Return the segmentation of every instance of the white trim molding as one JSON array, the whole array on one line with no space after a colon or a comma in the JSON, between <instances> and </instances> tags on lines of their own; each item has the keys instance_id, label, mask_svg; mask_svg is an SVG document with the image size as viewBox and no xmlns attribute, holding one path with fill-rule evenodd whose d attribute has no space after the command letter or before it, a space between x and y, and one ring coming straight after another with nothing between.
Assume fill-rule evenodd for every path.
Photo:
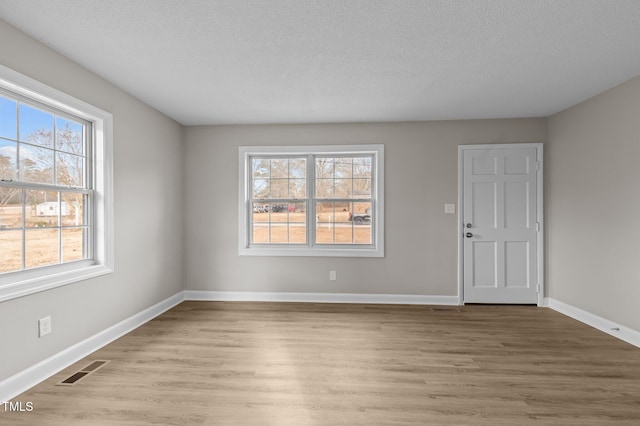
<instances>
[{"instance_id":1,"label":"white trim molding","mask_svg":"<svg viewBox=\"0 0 640 426\"><path fill-rule=\"evenodd\" d=\"M317 303L343 303L366 304L400 304L423 305L458 305L458 296L401 295L393 294L359 294L337 293L308 293L286 292L238 292L216 291L202 291L186 290L184 300L189 301L233 301L268 302L294 302Z\"/></svg>"},{"instance_id":2,"label":"white trim molding","mask_svg":"<svg viewBox=\"0 0 640 426\"><path fill-rule=\"evenodd\" d=\"M0 401L8 401L41 382L117 339L179 304L185 299L182 291L114 325L54 355L23 371L0 382Z\"/></svg>"},{"instance_id":3,"label":"white trim molding","mask_svg":"<svg viewBox=\"0 0 640 426\"><path fill-rule=\"evenodd\" d=\"M616 323L576 307L552 298L545 298L545 305L554 310L619 339L640 348L640 332Z\"/></svg>"}]
</instances>

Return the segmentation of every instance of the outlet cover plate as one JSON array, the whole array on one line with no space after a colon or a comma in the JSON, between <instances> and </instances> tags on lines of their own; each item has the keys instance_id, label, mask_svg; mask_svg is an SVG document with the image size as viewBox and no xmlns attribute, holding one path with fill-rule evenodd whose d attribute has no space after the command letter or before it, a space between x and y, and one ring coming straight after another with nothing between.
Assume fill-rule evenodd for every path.
<instances>
[{"instance_id":1,"label":"outlet cover plate","mask_svg":"<svg viewBox=\"0 0 640 426\"><path fill-rule=\"evenodd\" d=\"M51 324L51 318L52 317L48 316L44 318L43 318L38 321L39 331L39 337L42 337L46 335L51 333L52 329Z\"/></svg>"}]
</instances>

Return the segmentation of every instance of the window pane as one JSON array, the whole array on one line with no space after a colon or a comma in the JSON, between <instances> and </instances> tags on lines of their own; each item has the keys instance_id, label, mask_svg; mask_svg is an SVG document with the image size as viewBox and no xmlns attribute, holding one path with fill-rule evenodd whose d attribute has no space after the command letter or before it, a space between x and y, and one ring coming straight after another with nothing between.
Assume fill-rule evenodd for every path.
<instances>
[{"instance_id":1,"label":"window pane","mask_svg":"<svg viewBox=\"0 0 640 426\"><path fill-rule=\"evenodd\" d=\"M353 187L353 183L352 179L335 179L334 184L335 198L351 198L352 194Z\"/></svg>"},{"instance_id":2,"label":"window pane","mask_svg":"<svg viewBox=\"0 0 640 426\"><path fill-rule=\"evenodd\" d=\"M257 199L275 198L277 199L306 198L306 158L274 158L272 159L252 159L252 198Z\"/></svg>"},{"instance_id":3,"label":"window pane","mask_svg":"<svg viewBox=\"0 0 640 426\"><path fill-rule=\"evenodd\" d=\"M336 158L335 161L335 178L351 178L352 176L353 158Z\"/></svg>"},{"instance_id":4,"label":"window pane","mask_svg":"<svg viewBox=\"0 0 640 426\"><path fill-rule=\"evenodd\" d=\"M372 180L367 178L357 178L353 180L353 198L371 198L371 188Z\"/></svg>"},{"instance_id":5,"label":"window pane","mask_svg":"<svg viewBox=\"0 0 640 426\"><path fill-rule=\"evenodd\" d=\"M306 198L306 179L289 179L289 198L299 199Z\"/></svg>"},{"instance_id":6,"label":"window pane","mask_svg":"<svg viewBox=\"0 0 640 426\"><path fill-rule=\"evenodd\" d=\"M56 154L56 184L77 188L84 187L84 157L58 152Z\"/></svg>"},{"instance_id":7,"label":"window pane","mask_svg":"<svg viewBox=\"0 0 640 426\"><path fill-rule=\"evenodd\" d=\"M263 215L268 212L269 208L268 204L257 203L253 203L252 205L253 215L253 220L256 221L267 221L261 219L267 217L267 216Z\"/></svg>"},{"instance_id":8,"label":"window pane","mask_svg":"<svg viewBox=\"0 0 640 426\"><path fill-rule=\"evenodd\" d=\"M22 213L21 190L16 188L0 187L0 229L22 228Z\"/></svg>"},{"instance_id":9,"label":"window pane","mask_svg":"<svg viewBox=\"0 0 640 426\"><path fill-rule=\"evenodd\" d=\"M56 149L62 151L82 156L84 154L83 131L83 125L78 123L73 122L57 116L56 121Z\"/></svg>"},{"instance_id":10,"label":"window pane","mask_svg":"<svg viewBox=\"0 0 640 426\"><path fill-rule=\"evenodd\" d=\"M0 179L11 180L15 180L16 178L17 165L16 161L17 155L17 143L0 139Z\"/></svg>"},{"instance_id":11,"label":"window pane","mask_svg":"<svg viewBox=\"0 0 640 426\"><path fill-rule=\"evenodd\" d=\"M306 243L306 202L273 204L270 206L266 206L260 203L253 203L252 242L256 244L275 244Z\"/></svg>"},{"instance_id":12,"label":"window pane","mask_svg":"<svg viewBox=\"0 0 640 426\"><path fill-rule=\"evenodd\" d=\"M26 211L25 226L28 228L36 228L58 226L58 217L60 208L60 204L58 200L58 192L34 190L26 190ZM68 206L63 208L62 214L68 213Z\"/></svg>"},{"instance_id":13,"label":"window pane","mask_svg":"<svg viewBox=\"0 0 640 426\"><path fill-rule=\"evenodd\" d=\"M86 215L86 211L85 207L88 203L88 196L81 193L65 192L61 192L61 218L63 226L79 226L88 225Z\"/></svg>"},{"instance_id":14,"label":"window pane","mask_svg":"<svg viewBox=\"0 0 640 426\"><path fill-rule=\"evenodd\" d=\"M283 244L288 243L288 222L283 222L277 221L279 222L270 222L270 243L275 244Z\"/></svg>"},{"instance_id":15,"label":"window pane","mask_svg":"<svg viewBox=\"0 0 640 426\"><path fill-rule=\"evenodd\" d=\"M19 172L19 180L27 182L50 184L54 184L53 173L54 151L49 149L20 144L19 147L20 165Z\"/></svg>"},{"instance_id":16,"label":"window pane","mask_svg":"<svg viewBox=\"0 0 640 426\"><path fill-rule=\"evenodd\" d=\"M353 177L370 178L371 176L371 157L357 157L353 159Z\"/></svg>"},{"instance_id":17,"label":"window pane","mask_svg":"<svg viewBox=\"0 0 640 426\"><path fill-rule=\"evenodd\" d=\"M252 159L252 176L255 180L255 178L270 178L270 164L268 159Z\"/></svg>"},{"instance_id":18,"label":"window pane","mask_svg":"<svg viewBox=\"0 0 640 426\"><path fill-rule=\"evenodd\" d=\"M289 187L289 182L287 178L283 179L271 179L271 193L270 198L290 198L288 193Z\"/></svg>"},{"instance_id":19,"label":"window pane","mask_svg":"<svg viewBox=\"0 0 640 426\"><path fill-rule=\"evenodd\" d=\"M17 102L0 96L0 137L11 139L17 139Z\"/></svg>"},{"instance_id":20,"label":"window pane","mask_svg":"<svg viewBox=\"0 0 640 426\"><path fill-rule=\"evenodd\" d=\"M53 148L53 138L54 118L53 114L22 104L20 104L19 111L20 111L19 120L19 133L21 141L43 146Z\"/></svg>"},{"instance_id":21,"label":"window pane","mask_svg":"<svg viewBox=\"0 0 640 426\"><path fill-rule=\"evenodd\" d=\"M306 178L306 159L302 158L293 158L289 160L289 178Z\"/></svg>"},{"instance_id":22,"label":"window pane","mask_svg":"<svg viewBox=\"0 0 640 426\"><path fill-rule=\"evenodd\" d=\"M316 198L322 199L333 198L371 198L371 157L344 157L342 158L316 158Z\"/></svg>"},{"instance_id":23,"label":"window pane","mask_svg":"<svg viewBox=\"0 0 640 426\"><path fill-rule=\"evenodd\" d=\"M288 165L289 159L271 159L271 178L287 178L289 175Z\"/></svg>"},{"instance_id":24,"label":"window pane","mask_svg":"<svg viewBox=\"0 0 640 426\"><path fill-rule=\"evenodd\" d=\"M316 179L316 198L334 198L334 179L321 178L323 179Z\"/></svg>"},{"instance_id":25,"label":"window pane","mask_svg":"<svg viewBox=\"0 0 640 426\"><path fill-rule=\"evenodd\" d=\"M291 203L289 206L289 243L297 243L306 244L307 240L306 211L306 203Z\"/></svg>"},{"instance_id":26,"label":"window pane","mask_svg":"<svg viewBox=\"0 0 640 426\"><path fill-rule=\"evenodd\" d=\"M350 213L351 203L345 202L334 202L334 233L335 243L340 244L351 244L353 241L353 226L350 217Z\"/></svg>"},{"instance_id":27,"label":"window pane","mask_svg":"<svg viewBox=\"0 0 640 426\"><path fill-rule=\"evenodd\" d=\"M253 215L252 226L252 243L269 243L269 209L268 205L260 203L253 203L252 206Z\"/></svg>"},{"instance_id":28,"label":"window pane","mask_svg":"<svg viewBox=\"0 0 640 426\"><path fill-rule=\"evenodd\" d=\"M334 158L316 158L316 179L333 179L334 175L335 175L334 170Z\"/></svg>"},{"instance_id":29,"label":"window pane","mask_svg":"<svg viewBox=\"0 0 640 426\"><path fill-rule=\"evenodd\" d=\"M8 231L4 230L0 230L0 259L3 259L0 263L0 273L21 270L22 268L22 230L12 230Z\"/></svg>"},{"instance_id":30,"label":"window pane","mask_svg":"<svg viewBox=\"0 0 640 426\"><path fill-rule=\"evenodd\" d=\"M369 202L353 202L352 205L352 219L354 226L354 244L373 244L372 237L371 227L372 221L372 204Z\"/></svg>"},{"instance_id":31,"label":"window pane","mask_svg":"<svg viewBox=\"0 0 640 426\"><path fill-rule=\"evenodd\" d=\"M271 191L270 190L270 180L260 179L255 179L252 183L252 198L259 199L270 198Z\"/></svg>"},{"instance_id":32,"label":"window pane","mask_svg":"<svg viewBox=\"0 0 640 426\"><path fill-rule=\"evenodd\" d=\"M334 243L334 221L335 215L333 202L318 202L316 205L316 243Z\"/></svg>"},{"instance_id":33,"label":"window pane","mask_svg":"<svg viewBox=\"0 0 640 426\"><path fill-rule=\"evenodd\" d=\"M25 232L25 266L29 268L54 264L59 263L59 229L32 229Z\"/></svg>"},{"instance_id":34,"label":"window pane","mask_svg":"<svg viewBox=\"0 0 640 426\"><path fill-rule=\"evenodd\" d=\"M371 229L371 202L320 202L316 204L316 242L320 244L372 244Z\"/></svg>"},{"instance_id":35,"label":"window pane","mask_svg":"<svg viewBox=\"0 0 640 426\"><path fill-rule=\"evenodd\" d=\"M66 228L62 230L62 262L66 262L85 259L84 241L86 240L86 228Z\"/></svg>"}]
</instances>

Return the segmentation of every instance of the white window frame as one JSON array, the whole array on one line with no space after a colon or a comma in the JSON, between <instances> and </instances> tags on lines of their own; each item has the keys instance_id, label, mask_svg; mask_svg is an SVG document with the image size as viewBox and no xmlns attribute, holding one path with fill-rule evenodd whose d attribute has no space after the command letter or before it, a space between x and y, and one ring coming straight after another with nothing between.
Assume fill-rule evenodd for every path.
<instances>
[{"instance_id":1,"label":"white window frame","mask_svg":"<svg viewBox=\"0 0 640 426\"><path fill-rule=\"evenodd\" d=\"M109 113L46 85L0 64L0 88L91 122L93 146L93 189L94 193L90 219L92 238L92 246L88 248L92 259L12 272L0 275L0 302L111 273L114 267L113 194L113 116Z\"/></svg>"},{"instance_id":2,"label":"white window frame","mask_svg":"<svg viewBox=\"0 0 640 426\"><path fill-rule=\"evenodd\" d=\"M384 145L331 145L309 146L239 146L238 179L239 192L238 201L239 223L238 229L239 255L244 256L319 256L342 257L384 257ZM250 245L250 223L252 211L250 203L251 169L250 160L251 156L271 156L294 155L307 156L311 155L328 156L332 155L341 156L352 155L373 155L372 210L372 244L368 245L350 244L314 244L308 239L307 244L292 244ZM315 227L315 215L307 214L307 225L310 229ZM315 197L307 187L307 199L310 200ZM314 173L307 173L307 180L314 177ZM307 170L314 168L315 164L307 164Z\"/></svg>"}]
</instances>

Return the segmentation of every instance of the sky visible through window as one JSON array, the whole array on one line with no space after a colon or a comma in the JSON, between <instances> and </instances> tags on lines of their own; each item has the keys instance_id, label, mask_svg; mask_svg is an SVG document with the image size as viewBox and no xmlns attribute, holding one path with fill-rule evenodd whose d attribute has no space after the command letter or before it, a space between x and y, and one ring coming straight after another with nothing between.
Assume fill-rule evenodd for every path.
<instances>
[{"instance_id":1,"label":"sky visible through window","mask_svg":"<svg viewBox=\"0 0 640 426\"><path fill-rule=\"evenodd\" d=\"M51 184L60 184L76 187L83 186L82 172L84 167L84 154L83 125L60 116L8 98L0 96L0 159L1 163L0 179L27 181ZM58 173L54 176L54 164L64 175ZM73 172L70 176L69 171Z\"/></svg>"}]
</instances>

